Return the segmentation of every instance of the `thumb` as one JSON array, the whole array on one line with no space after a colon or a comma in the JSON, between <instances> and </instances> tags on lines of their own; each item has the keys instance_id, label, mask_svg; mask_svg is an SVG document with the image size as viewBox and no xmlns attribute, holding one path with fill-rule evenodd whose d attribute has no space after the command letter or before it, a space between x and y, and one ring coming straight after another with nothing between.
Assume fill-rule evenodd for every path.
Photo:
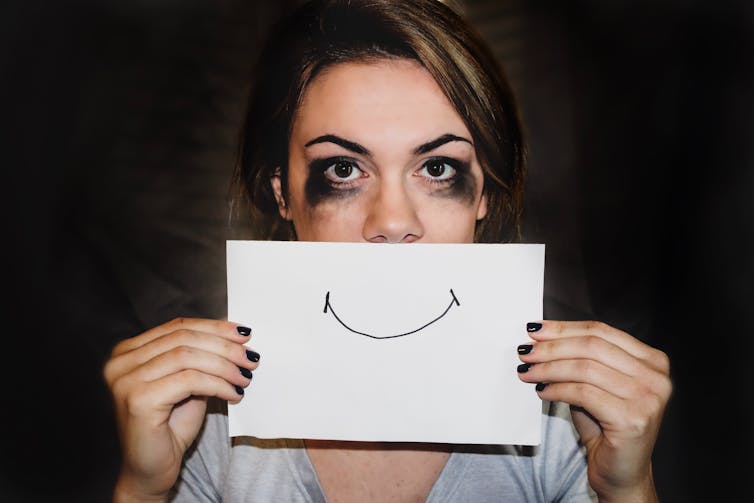
<instances>
[{"instance_id":1,"label":"thumb","mask_svg":"<svg viewBox=\"0 0 754 503\"><path fill-rule=\"evenodd\" d=\"M570 409L573 423L584 445L589 446L602 435L602 428L597 420L583 408L571 405Z\"/></svg>"}]
</instances>

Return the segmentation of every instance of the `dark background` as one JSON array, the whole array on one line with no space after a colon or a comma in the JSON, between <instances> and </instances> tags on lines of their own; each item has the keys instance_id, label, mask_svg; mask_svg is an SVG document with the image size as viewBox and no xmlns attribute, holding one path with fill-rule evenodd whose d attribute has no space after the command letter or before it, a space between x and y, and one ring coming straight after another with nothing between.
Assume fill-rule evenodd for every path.
<instances>
[{"instance_id":1,"label":"dark background","mask_svg":"<svg viewBox=\"0 0 754 503\"><path fill-rule=\"evenodd\" d=\"M0 4L0 160L3 176L4 278L2 373L0 497L3 501L106 501L118 467L118 450L108 396L99 371L114 343L177 316L225 317L224 239L255 236L243 221L229 220L227 189L251 63L270 21L292 2L225 0L70 0L53 2L12 0ZM663 502L750 500L754 334L754 225L754 4L747 1L508 0L500 1L468 0L460 4L504 62L521 103L529 135L530 171L524 240L547 243L546 314L548 318L597 318L625 330L670 354L675 387L655 454L655 476Z\"/></svg>"}]
</instances>

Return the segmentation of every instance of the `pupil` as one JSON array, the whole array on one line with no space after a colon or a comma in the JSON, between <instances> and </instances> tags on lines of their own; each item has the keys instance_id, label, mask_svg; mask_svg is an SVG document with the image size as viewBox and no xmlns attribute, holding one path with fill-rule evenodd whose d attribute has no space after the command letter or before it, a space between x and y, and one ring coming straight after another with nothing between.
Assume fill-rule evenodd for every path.
<instances>
[{"instance_id":1,"label":"pupil","mask_svg":"<svg viewBox=\"0 0 754 503\"><path fill-rule=\"evenodd\" d=\"M345 162L339 162L335 165L334 170L337 177L344 178L348 178L352 174L353 168L349 163Z\"/></svg>"},{"instance_id":2,"label":"pupil","mask_svg":"<svg viewBox=\"0 0 754 503\"><path fill-rule=\"evenodd\" d=\"M433 177L439 177L443 175L445 170L444 164L442 163L437 163L433 164L430 164L427 168L428 173Z\"/></svg>"}]
</instances>

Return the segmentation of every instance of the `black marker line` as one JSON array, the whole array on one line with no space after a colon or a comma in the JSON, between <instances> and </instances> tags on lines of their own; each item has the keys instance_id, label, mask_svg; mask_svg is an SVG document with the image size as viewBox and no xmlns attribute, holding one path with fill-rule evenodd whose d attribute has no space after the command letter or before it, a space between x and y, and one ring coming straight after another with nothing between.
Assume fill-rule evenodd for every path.
<instances>
[{"instance_id":1,"label":"black marker line","mask_svg":"<svg viewBox=\"0 0 754 503\"><path fill-rule=\"evenodd\" d=\"M328 291L326 294L325 304L323 313L328 313L328 308L337 321L345 328L351 332L371 338L381 340L402 337L413 334L420 331L444 317L450 310L454 304L460 307L460 303L451 288L450 293L452 298L448 306L443 313L431 321L420 327L412 331L400 334L388 336L377 336L358 331L351 328L343 322L333 309L329 301L330 292Z\"/></svg>"},{"instance_id":2,"label":"black marker line","mask_svg":"<svg viewBox=\"0 0 754 503\"><path fill-rule=\"evenodd\" d=\"M456 305L460 307L460 303L454 293L452 289L450 289L450 292L452 296L454 301L455 301Z\"/></svg>"}]
</instances>

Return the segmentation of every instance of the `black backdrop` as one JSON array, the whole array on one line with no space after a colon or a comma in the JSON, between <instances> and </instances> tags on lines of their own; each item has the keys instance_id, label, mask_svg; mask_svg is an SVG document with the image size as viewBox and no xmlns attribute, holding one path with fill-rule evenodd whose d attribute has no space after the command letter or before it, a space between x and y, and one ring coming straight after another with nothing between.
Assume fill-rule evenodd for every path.
<instances>
[{"instance_id":1,"label":"black backdrop","mask_svg":"<svg viewBox=\"0 0 754 503\"><path fill-rule=\"evenodd\" d=\"M228 219L227 186L250 63L270 21L287 6L285 1L196 0L184 1L71 0L52 2L12 0L0 5L0 68L4 234L3 379L0 496L4 501L106 501L118 463L118 450L107 393L99 374L113 343L176 316L225 316L224 239L253 236L253 229ZM464 10L497 47L520 98L530 140L530 166L525 241L548 243L545 310L549 318L591 317L607 321L666 351L671 357L675 387L655 456L657 481L663 501L744 501L751 467L753 295L754 139L754 8L746 1L468 1Z\"/></svg>"}]
</instances>

